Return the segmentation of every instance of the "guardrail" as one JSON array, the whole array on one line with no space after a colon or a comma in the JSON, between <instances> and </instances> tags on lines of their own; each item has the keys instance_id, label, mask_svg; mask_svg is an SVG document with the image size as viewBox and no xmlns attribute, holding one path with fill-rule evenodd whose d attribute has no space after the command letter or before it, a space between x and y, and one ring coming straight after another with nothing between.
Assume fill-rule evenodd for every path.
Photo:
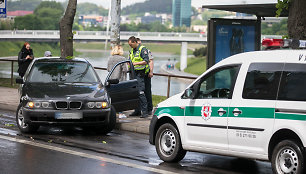
<instances>
[{"instance_id":1,"label":"guardrail","mask_svg":"<svg viewBox=\"0 0 306 174\"><path fill-rule=\"evenodd\" d=\"M207 42L207 38L206 34L196 33L190 33L168 32L136 32L120 31L120 41L127 41L130 36L134 36L139 37L144 41L149 42L162 42L179 43L183 42L198 43L204 44ZM60 39L60 30L0 30L0 40L22 40L44 42L58 42ZM74 31L74 35L73 40L77 42L87 41L89 42L93 41L97 41L102 42L100 41L110 40L110 34L107 35L106 31Z\"/></svg>"},{"instance_id":2,"label":"guardrail","mask_svg":"<svg viewBox=\"0 0 306 174\"><path fill-rule=\"evenodd\" d=\"M120 34L122 36L133 36L131 35L142 37L140 36L145 36L164 37L164 36L171 37L206 37L206 34L197 33L193 33L173 32L135 32L125 31L121 31ZM60 35L60 31L58 30L0 30L0 35L33 35L37 36L42 35ZM105 31L74 31L74 35L80 35L84 36L85 35L92 36L96 36L107 35L107 32Z\"/></svg>"},{"instance_id":3,"label":"guardrail","mask_svg":"<svg viewBox=\"0 0 306 174\"><path fill-rule=\"evenodd\" d=\"M193 77L185 76L175 75L159 73L153 73L154 76L161 76L166 77L168 78L167 91L167 98L169 98L170 94L170 90L171 78L176 78L191 79L195 79L198 77ZM17 62L17 58L15 55L14 57L0 58L0 62L1 61L11 62L11 76L10 80L11 82L11 86L13 86L13 82L14 78L13 74L14 72L14 62ZM106 70L107 72L107 68L95 67L94 67L95 69L100 70Z\"/></svg>"}]
</instances>

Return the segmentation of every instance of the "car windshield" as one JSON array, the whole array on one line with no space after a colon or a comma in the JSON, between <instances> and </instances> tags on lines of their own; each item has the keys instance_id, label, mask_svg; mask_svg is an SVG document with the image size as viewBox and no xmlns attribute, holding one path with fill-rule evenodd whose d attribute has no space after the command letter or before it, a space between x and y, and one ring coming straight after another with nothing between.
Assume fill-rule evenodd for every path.
<instances>
[{"instance_id":1,"label":"car windshield","mask_svg":"<svg viewBox=\"0 0 306 174\"><path fill-rule=\"evenodd\" d=\"M56 82L71 83L79 83L77 82L86 83L94 83L99 81L92 66L84 62L36 62L33 66L28 79L29 82L39 82L46 83L53 82L58 83Z\"/></svg>"}]
</instances>

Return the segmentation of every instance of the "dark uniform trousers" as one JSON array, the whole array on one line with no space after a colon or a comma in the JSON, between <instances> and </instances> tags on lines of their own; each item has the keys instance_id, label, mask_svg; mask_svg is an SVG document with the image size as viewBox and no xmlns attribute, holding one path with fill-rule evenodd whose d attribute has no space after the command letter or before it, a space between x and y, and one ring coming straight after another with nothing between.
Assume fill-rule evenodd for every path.
<instances>
[{"instance_id":1,"label":"dark uniform trousers","mask_svg":"<svg viewBox=\"0 0 306 174\"><path fill-rule=\"evenodd\" d=\"M147 100L145 94L145 74L144 70L140 70L138 71L134 71L136 72L136 76L138 84L139 93L140 105L140 109L142 113L142 115L147 115L148 113L147 104Z\"/></svg>"},{"instance_id":2,"label":"dark uniform trousers","mask_svg":"<svg viewBox=\"0 0 306 174\"><path fill-rule=\"evenodd\" d=\"M145 87L145 94L147 101L147 106L148 112L151 112L153 108L152 99L151 83L151 78L147 76L149 75L147 74L146 74L144 79Z\"/></svg>"}]
</instances>

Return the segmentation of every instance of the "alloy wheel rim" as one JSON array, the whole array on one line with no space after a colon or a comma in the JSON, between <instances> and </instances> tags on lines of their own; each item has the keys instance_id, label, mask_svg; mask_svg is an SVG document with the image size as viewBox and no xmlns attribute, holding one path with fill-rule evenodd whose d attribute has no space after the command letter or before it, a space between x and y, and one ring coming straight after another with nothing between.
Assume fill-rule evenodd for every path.
<instances>
[{"instance_id":1,"label":"alloy wheel rim","mask_svg":"<svg viewBox=\"0 0 306 174\"><path fill-rule=\"evenodd\" d=\"M25 129L23 128L27 128L28 125L25 123L24 124L24 120L22 108L21 107L18 111L18 124L21 128Z\"/></svg>"},{"instance_id":2,"label":"alloy wheel rim","mask_svg":"<svg viewBox=\"0 0 306 174\"><path fill-rule=\"evenodd\" d=\"M165 155L169 156L173 154L176 146L176 139L174 133L170 130L168 129L166 130L162 133L160 143L160 147L162 151Z\"/></svg>"},{"instance_id":3,"label":"alloy wheel rim","mask_svg":"<svg viewBox=\"0 0 306 174\"><path fill-rule=\"evenodd\" d=\"M296 174L299 166L299 160L296 151L289 147L284 147L283 149L278 152L277 157L277 167L278 173L285 173Z\"/></svg>"}]
</instances>

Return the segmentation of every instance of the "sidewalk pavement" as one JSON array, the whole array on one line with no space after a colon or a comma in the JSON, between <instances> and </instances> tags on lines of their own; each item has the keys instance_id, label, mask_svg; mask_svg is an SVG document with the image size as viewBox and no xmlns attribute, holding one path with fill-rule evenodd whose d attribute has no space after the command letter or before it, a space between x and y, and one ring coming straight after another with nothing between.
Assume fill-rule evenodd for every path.
<instances>
[{"instance_id":1,"label":"sidewalk pavement","mask_svg":"<svg viewBox=\"0 0 306 174\"><path fill-rule=\"evenodd\" d=\"M149 134L149 129L150 121L152 117L152 115L147 118L134 117L129 117L129 114L133 111L124 111L126 112L122 112L128 117L119 119L117 113L117 123L115 128L119 130L129 131L134 132L145 134ZM4 87L0 87L0 110L6 110L16 112L19 102L19 98L18 89Z\"/></svg>"}]
</instances>

